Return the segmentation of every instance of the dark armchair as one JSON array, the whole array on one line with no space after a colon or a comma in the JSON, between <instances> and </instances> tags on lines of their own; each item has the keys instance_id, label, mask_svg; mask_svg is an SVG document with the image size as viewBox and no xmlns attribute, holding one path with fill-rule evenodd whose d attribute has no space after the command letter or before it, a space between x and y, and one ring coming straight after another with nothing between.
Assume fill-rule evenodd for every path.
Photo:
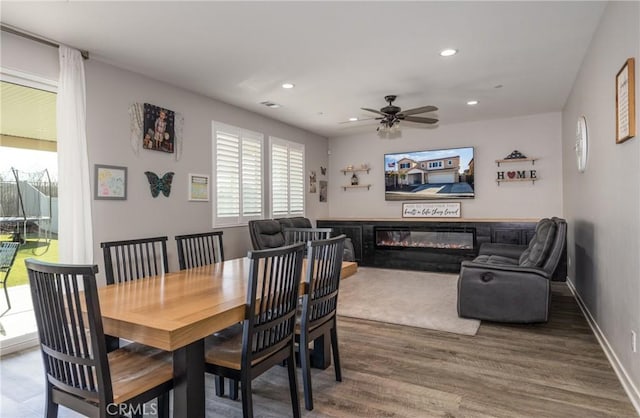
<instances>
[{"instance_id":1,"label":"dark armchair","mask_svg":"<svg viewBox=\"0 0 640 418\"><path fill-rule=\"evenodd\" d=\"M538 222L535 234L528 246L524 247L494 244L483 245L478 256L472 261L462 262L458 286L458 315L462 317L501 322L530 323L547 321L551 298L550 283L565 251L567 225L565 219L555 218L549 219L545 218Z\"/></svg>"}]
</instances>

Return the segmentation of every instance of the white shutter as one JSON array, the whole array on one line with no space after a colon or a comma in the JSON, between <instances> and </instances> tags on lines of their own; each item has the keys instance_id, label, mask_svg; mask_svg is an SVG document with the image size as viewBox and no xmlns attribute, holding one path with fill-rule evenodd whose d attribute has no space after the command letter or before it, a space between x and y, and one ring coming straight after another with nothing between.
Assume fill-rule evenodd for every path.
<instances>
[{"instance_id":1,"label":"white shutter","mask_svg":"<svg viewBox=\"0 0 640 418\"><path fill-rule=\"evenodd\" d=\"M304 201L305 197L304 188L304 145L295 143L272 137L270 138L271 148L271 216L275 218L279 217L300 216L304 216Z\"/></svg>"},{"instance_id":2,"label":"white shutter","mask_svg":"<svg viewBox=\"0 0 640 418\"><path fill-rule=\"evenodd\" d=\"M289 149L289 188L290 192L289 199L289 215L302 216L304 215L304 201L305 197L304 188L304 147L300 148L300 147L291 146Z\"/></svg>"},{"instance_id":3,"label":"white shutter","mask_svg":"<svg viewBox=\"0 0 640 418\"><path fill-rule=\"evenodd\" d=\"M213 122L213 139L214 183L216 188L213 212L213 226L228 226L245 224L251 219L259 219L263 217L263 206L262 195L263 191L262 172L262 163L263 135L220 123Z\"/></svg>"},{"instance_id":4,"label":"white shutter","mask_svg":"<svg viewBox=\"0 0 640 418\"><path fill-rule=\"evenodd\" d=\"M263 208L262 194L263 190L262 173L262 135L247 132L243 137L242 147L242 216L244 221L254 218L258 219L262 218Z\"/></svg>"}]
</instances>

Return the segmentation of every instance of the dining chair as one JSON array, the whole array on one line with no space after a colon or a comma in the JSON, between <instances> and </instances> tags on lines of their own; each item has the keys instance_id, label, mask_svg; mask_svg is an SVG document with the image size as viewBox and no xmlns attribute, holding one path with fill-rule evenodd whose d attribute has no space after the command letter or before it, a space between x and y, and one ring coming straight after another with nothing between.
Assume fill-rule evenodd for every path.
<instances>
[{"instance_id":1,"label":"dining chair","mask_svg":"<svg viewBox=\"0 0 640 418\"><path fill-rule=\"evenodd\" d=\"M307 259L304 285L305 289L302 299L302 307L298 317L299 321L296 326L296 339L298 346L302 372L305 406L306 410L313 410L313 403L309 344L317 338L323 335L330 334L336 381L342 381L342 376L338 345L336 312L344 246L346 235L341 235L330 239L311 241L307 242Z\"/></svg>"},{"instance_id":2,"label":"dining chair","mask_svg":"<svg viewBox=\"0 0 640 418\"><path fill-rule=\"evenodd\" d=\"M0 317L5 315L11 308L10 298L7 287L9 275L15 260L20 244L19 242L5 242L0 242L0 272L4 274L0 282L3 285L7 306L6 310L1 313Z\"/></svg>"},{"instance_id":3,"label":"dining chair","mask_svg":"<svg viewBox=\"0 0 640 418\"><path fill-rule=\"evenodd\" d=\"M285 227L283 231L285 238L285 244L289 245L290 244L301 242L305 243L309 241L321 240L330 238L332 230L331 228L291 228Z\"/></svg>"},{"instance_id":4,"label":"dining chair","mask_svg":"<svg viewBox=\"0 0 640 418\"><path fill-rule=\"evenodd\" d=\"M106 283L109 284L119 283L162 274L168 272L168 263L166 242L168 238L165 236L158 237L119 241L103 242L100 244L103 251L105 269Z\"/></svg>"},{"instance_id":5,"label":"dining chair","mask_svg":"<svg viewBox=\"0 0 640 418\"><path fill-rule=\"evenodd\" d=\"M180 235L175 237L178 252L179 268L182 270L195 267L212 264L224 261L224 256L222 236L223 231L212 231L212 232L184 235Z\"/></svg>"},{"instance_id":6,"label":"dining chair","mask_svg":"<svg viewBox=\"0 0 640 418\"><path fill-rule=\"evenodd\" d=\"M243 322L206 338L205 349L206 371L240 384L243 412L243 417L253 417L253 411L251 381L272 367L287 362L290 394L294 418L300 416L296 376L294 337L297 303L302 271L304 243L291 245L267 250L249 251L247 256L250 262L244 318Z\"/></svg>"},{"instance_id":7,"label":"dining chair","mask_svg":"<svg viewBox=\"0 0 640 418\"><path fill-rule=\"evenodd\" d=\"M58 406L62 405L87 416L102 417L115 417L130 413L134 416L141 416L145 413L153 413L156 408L159 417L169 417L169 392L173 385L173 372L170 353L134 343L107 354L95 275L99 268L95 265L68 265L48 263L29 258L25 262L27 269L45 371L46 387L46 417L58 417ZM159 398L157 404L144 405L155 398Z\"/></svg>"}]
</instances>

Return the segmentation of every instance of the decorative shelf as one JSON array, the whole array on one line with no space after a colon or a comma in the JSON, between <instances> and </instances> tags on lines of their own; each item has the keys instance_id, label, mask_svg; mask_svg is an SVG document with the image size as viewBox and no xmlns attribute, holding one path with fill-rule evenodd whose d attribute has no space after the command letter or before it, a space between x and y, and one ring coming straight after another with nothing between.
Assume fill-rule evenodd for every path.
<instances>
[{"instance_id":1,"label":"decorative shelf","mask_svg":"<svg viewBox=\"0 0 640 418\"><path fill-rule=\"evenodd\" d=\"M510 178L502 179L497 179L495 180L498 185L500 185L501 182L532 182L533 184L541 178L534 178L508 179Z\"/></svg>"},{"instance_id":2,"label":"decorative shelf","mask_svg":"<svg viewBox=\"0 0 640 418\"><path fill-rule=\"evenodd\" d=\"M370 184L365 184L367 185L346 185L340 186L346 191L347 189L354 188L365 188L368 190L369 190L371 186ZM365 171L363 170L358 170L361 171Z\"/></svg>"},{"instance_id":3,"label":"decorative shelf","mask_svg":"<svg viewBox=\"0 0 640 418\"><path fill-rule=\"evenodd\" d=\"M345 176L347 173L362 172L366 172L368 175L370 171L370 168L356 168L350 169L346 168L340 170Z\"/></svg>"},{"instance_id":4,"label":"decorative shelf","mask_svg":"<svg viewBox=\"0 0 640 418\"><path fill-rule=\"evenodd\" d=\"M512 159L505 159L495 160L496 163L498 167L499 167L501 163L508 163L527 162L531 162L532 165L535 165L535 161L539 159L535 158L514 158Z\"/></svg>"}]
</instances>

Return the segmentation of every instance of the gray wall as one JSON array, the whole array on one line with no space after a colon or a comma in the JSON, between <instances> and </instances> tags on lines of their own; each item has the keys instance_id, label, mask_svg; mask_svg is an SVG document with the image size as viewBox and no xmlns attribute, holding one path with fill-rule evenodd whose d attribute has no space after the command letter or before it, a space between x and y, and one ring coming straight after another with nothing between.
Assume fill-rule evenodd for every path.
<instances>
[{"instance_id":1,"label":"gray wall","mask_svg":"<svg viewBox=\"0 0 640 418\"><path fill-rule=\"evenodd\" d=\"M212 230L212 202L191 202L187 200L187 173L211 174L212 170L211 124L214 120L263 133L265 137L272 136L305 144L307 172L328 165L327 139L322 137L259 115L101 62L92 58L85 63L87 91L87 132L90 172L94 175L93 164L104 164L128 167L128 199L124 201L92 200L94 232L94 261L100 265L100 270L104 271L99 243L105 241L164 235L169 236L168 249L171 270L178 269L174 235ZM185 119L183 135L184 139L183 153L180 161L175 161L174 155L155 151L142 150L136 155L130 145L128 107L135 102L147 102L182 113ZM58 50L2 32L0 40L2 44L1 67L21 71L56 80L58 76ZM247 227L224 228L225 258L243 257L251 246ZM161 175L169 171L175 172L170 198L161 196L152 199L144 171L151 171ZM319 202L317 194L306 194L306 215L313 220L328 217L328 204ZM265 182L267 178L268 167L265 163Z\"/></svg>"},{"instance_id":2,"label":"gray wall","mask_svg":"<svg viewBox=\"0 0 640 418\"><path fill-rule=\"evenodd\" d=\"M564 110L562 127L564 202L568 228L569 277L622 365L637 388L640 388L640 353L631 353L631 329L640 334L640 181L640 132L633 138L619 145L615 144L615 76L628 57L636 57L636 120L640 123L640 104L637 93L640 86L640 2L613 2L608 4L599 27L593 39ZM579 173L576 168L574 147L576 122L580 115L586 115L589 137L588 161L585 173Z\"/></svg>"},{"instance_id":3,"label":"gray wall","mask_svg":"<svg viewBox=\"0 0 640 418\"><path fill-rule=\"evenodd\" d=\"M86 63L87 87L87 123L90 163L128 166L128 201L93 200L94 242L160 235L169 235L170 270L178 269L174 235L212 230L212 202L191 202L187 200L187 173L212 173L211 121L215 120L262 133L305 144L306 167L327 164L327 139L238 108L90 59ZM141 149L137 155L132 150L130 142L128 106L136 101L150 103L182 113L184 117L183 152L180 160L176 162L173 154ZM224 228L225 258L243 257L250 247L249 235L246 227ZM152 198L144 171L151 171L160 175L172 170L175 174L170 197ZM307 216L313 219L326 216L328 208L314 199L317 195L307 194L306 208ZM95 247L95 260L102 260L98 246ZM265 163L265 180L268 168Z\"/></svg>"},{"instance_id":4,"label":"gray wall","mask_svg":"<svg viewBox=\"0 0 640 418\"><path fill-rule=\"evenodd\" d=\"M384 194L385 189L383 159L384 153L429 150L474 146L475 181L476 198L468 200L460 199L462 216L466 218L538 218L548 216L559 216L562 212L562 166L560 133L561 113L548 113L507 119L489 120L440 126L435 129L419 128L414 124L406 123L402 125L402 137L397 139L380 139L376 134L375 125L368 126L365 132L342 137L329 139L330 158L329 189L330 216L337 218L399 218L401 214L401 202L385 201ZM349 176L344 176L340 169L350 165L358 166L363 163L369 164L371 172L360 176L361 183L372 185L371 189L341 189L341 185L349 183ZM526 170L536 169L539 179L535 184L528 182L501 183L499 187L495 181L497 171ZM529 157L540 159L533 165L529 162L496 165L495 161L508 155L515 149Z\"/></svg>"}]
</instances>

